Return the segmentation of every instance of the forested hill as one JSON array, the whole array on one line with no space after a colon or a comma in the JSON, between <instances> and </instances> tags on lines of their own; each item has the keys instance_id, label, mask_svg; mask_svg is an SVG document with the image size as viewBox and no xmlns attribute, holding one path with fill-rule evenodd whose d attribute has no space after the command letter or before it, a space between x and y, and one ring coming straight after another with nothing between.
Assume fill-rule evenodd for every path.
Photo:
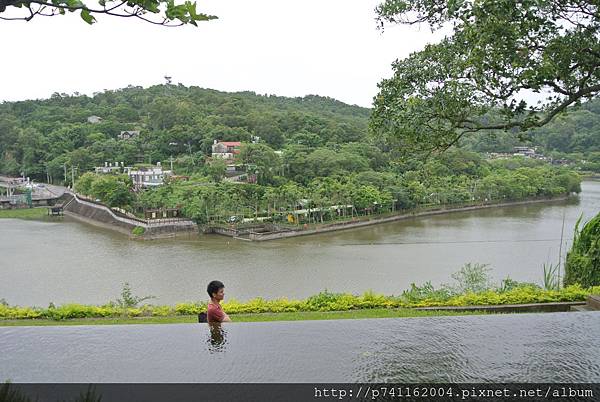
<instances>
[{"instance_id":1,"label":"forested hill","mask_svg":"<svg viewBox=\"0 0 600 402\"><path fill-rule=\"evenodd\" d=\"M142 156L145 160L159 161L174 155L187 155L200 157L210 152L210 146L215 139L230 141L250 141L253 134L276 150L292 143L312 147L365 141L370 109L348 105L331 98L316 96L297 98L258 95L252 92L227 93L214 90L178 85L160 85L148 88L134 87L99 93L92 97L81 95L54 94L50 99L1 103L0 108L0 173L17 174L22 171L34 177L46 176L46 165L56 177L66 162L87 169L105 160L134 162ZM124 130L140 130L140 137L132 141L118 141L118 134ZM103 118L100 123L93 124L86 121L91 115Z\"/></svg>"},{"instance_id":2,"label":"forested hill","mask_svg":"<svg viewBox=\"0 0 600 402\"><path fill-rule=\"evenodd\" d=\"M296 180L305 181L335 173L345 174L370 168L379 171L388 169L391 155L381 151L376 140L367 138L370 109L345 104L332 98L311 96L293 98L244 92L230 93L180 85L159 85L148 88L134 87L98 93L92 97L81 95L54 94L50 99L0 103L0 174L19 175L22 171L28 176L41 180L63 177L65 166L76 166L81 173L107 161L127 163L165 161L173 157L180 173L195 173L209 154L214 140L250 142L254 135L273 149L286 151L285 165ZM517 141L515 133L480 134L463 139L462 147L479 152L510 152L515 145L538 145L541 151L561 158L562 154L579 153L574 158L593 162L594 170L600 170L600 100L593 100L557 118L547 126L530 133L531 142ZM139 136L128 140L119 140L118 135L125 130L139 131ZM101 118L100 122L90 123L87 119L93 116Z\"/></svg>"}]
</instances>

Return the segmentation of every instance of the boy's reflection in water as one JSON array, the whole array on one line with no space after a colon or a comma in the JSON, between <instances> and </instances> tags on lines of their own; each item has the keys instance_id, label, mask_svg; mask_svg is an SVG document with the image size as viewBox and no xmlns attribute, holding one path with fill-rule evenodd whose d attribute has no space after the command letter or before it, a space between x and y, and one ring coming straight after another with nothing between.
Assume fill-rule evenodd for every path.
<instances>
[{"instance_id":1,"label":"boy's reflection in water","mask_svg":"<svg viewBox=\"0 0 600 402\"><path fill-rule=\"evenodd\" d=\"M208 349L210 353L224 352L226 347L227 339L227 334L225 330L220 322L212 322L208 324L210 332L210 336L207 340Z\"/></svg>"}]
</instances>

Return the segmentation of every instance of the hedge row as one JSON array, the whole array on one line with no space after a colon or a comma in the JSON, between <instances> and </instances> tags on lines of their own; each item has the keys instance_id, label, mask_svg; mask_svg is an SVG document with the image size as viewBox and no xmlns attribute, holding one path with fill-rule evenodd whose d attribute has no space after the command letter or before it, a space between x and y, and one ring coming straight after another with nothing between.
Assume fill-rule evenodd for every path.
<instances>
[{"instance_id":1,"label":"hedge row","mask_svg":"<svg viewBox=\"0 0 600 402\"><path fill-rule=\"evenodd\" d=\"M532 286L524 286L506 291L494 290L456 295L424 297L420 300L408 299L402 296L388 296L367 292L360 296L351 294L323 292L303 300L290 300L286 299L266 300L258 298L244 303L233 300L224 303L223 308L228 314L321 311L342 311L360 309L385 308L403 308L437 306L461 306L559 302L584 301L589 294L600 294L600 286L586 289L578 285L574 285L558 290L547 290ZM139 307L125 308L112 304L98 306L74 304L65 304L57 307L53 306L46 308L10 306L0 303L0 319L49 319L58 320L80 318L125 317L162 316L195 315L206 310L206 302L182 303L171 306L144 305Z\"/></svg>"}]
</instances>

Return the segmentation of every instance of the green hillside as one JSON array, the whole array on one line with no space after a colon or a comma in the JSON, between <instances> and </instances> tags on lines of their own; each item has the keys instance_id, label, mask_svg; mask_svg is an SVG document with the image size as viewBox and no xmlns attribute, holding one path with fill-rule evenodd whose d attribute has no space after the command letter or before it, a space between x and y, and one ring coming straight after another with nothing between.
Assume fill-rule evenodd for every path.
<instances>
[{"instance_id":1,"label":"green hillside","mask_svg":"<svg viewBox=\"0 0 600 402\"><path fill-rule=\"evenodd\" d=\"M46 179L46 170L54 178L62 177L64 164L78 166L82 172L106 161L117 161L129 164L139 161L150 162L163 161L173 156L185 157L182 163L200 165L215 139L230 141L250 141L252 135L258 136L268 145L276 149L291 144L313 147L364 141L366 137L369 109L347 105L334 99L317 96L297 98L258 95L252 92L227 93L208 89L170 85L161 85L148 88L130 87L121 90L101 92L92 97L55 93L50 99L0 103L0 172L7 174L24 174L40 179ZM118 134L124 130L140 130L140 136L128 141L118 141ZM103 120L96 124L86 122L89 116L98 116Z\"/></svg>"}]
</instances>

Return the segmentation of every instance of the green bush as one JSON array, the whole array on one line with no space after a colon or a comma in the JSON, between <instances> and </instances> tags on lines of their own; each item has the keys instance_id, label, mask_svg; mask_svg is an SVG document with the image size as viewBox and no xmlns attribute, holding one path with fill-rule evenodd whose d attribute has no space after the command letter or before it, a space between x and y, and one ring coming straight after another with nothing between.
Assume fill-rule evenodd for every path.
<instances>
[{"instance_id":1,"label":"green bush","mask_svg":"<svg viewBox=\"0 0 600 402\"><path fill-rule=\"evenodd\" d=\"M415 285L417 284L412 283L410 289L403 292L400 298L405 302L409 304L416 303L420 302L424 300L434 300L438 301L447 300L451 295L450 291L446 288L438 289L436 290L433 286L430 281L420 286Z\"/></svg>"},{"instance_id":2,"label":"green bush","mask_svg":"<svg viewBox=\"0 0 600 402\"><path fill-rule=\"evenodd\" d=\"M581 217L577 223L575 229L574 241L571 249L567 254L565 265L565 277L564 281L565 285L569 285L577 283L584 287L600 286L600 213L586 223L580 231L579 228Z\"/></svg>"},{"instance_id":3,"label":"green bush","mask_svg":"<svg viewBox=\"0 0 600 402\"><path fill-rule=\"evenodd\" d=\"M145 232L145 228L140 226L137 226L132 229L132 234L136 236L140 236L144 234Z\"/></svg>"},{"instance_id":4,"label":"green bush","mask_svg":"<svg viewBox=\"0 0 600 402\"><path fill-rule=\"evenodd\" d=\"M527 285L514 288L507 291L489 290L475 293L471 292L459 295L452 296L445 300L433 299L425 299L419 302L409 304L404 307L458 306L489 305L519 304L534 303L564 302L584 301L588 295L600 292L600 286L592 288L583 288L579 285L572 285L559 290L547 290L535 285Z\"/></svg>"},{"instance_id":5,"label":"green bush","mask_svg":"<svg viewBox=\"0 0 600 402\"><path fill-rule=\"evenodd\" d=\"M454 291L454 293L475 293L484 291L488 289L492 286L490 276L491 269L489 268L488 264L470 263L466 263L460 270L452 274L451 276L456 282L456 286L448 288Z\"/></svg>"}]
</instances>

